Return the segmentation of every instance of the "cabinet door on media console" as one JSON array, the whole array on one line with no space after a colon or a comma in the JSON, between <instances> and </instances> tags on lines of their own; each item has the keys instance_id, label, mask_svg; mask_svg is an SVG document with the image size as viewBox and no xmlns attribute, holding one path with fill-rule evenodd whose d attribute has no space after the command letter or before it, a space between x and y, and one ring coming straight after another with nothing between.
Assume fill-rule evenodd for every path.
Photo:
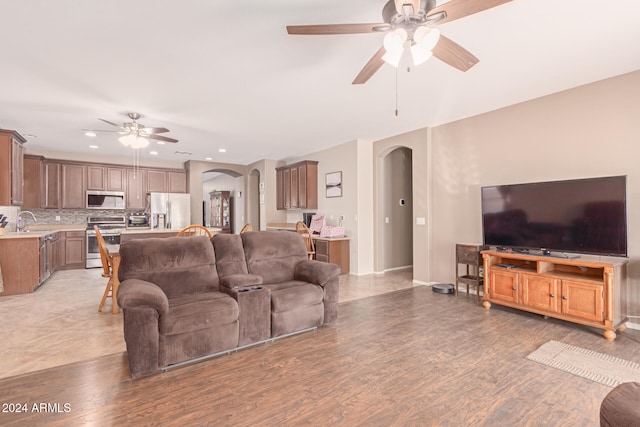
<instances>
[{"instance_id":1,"label":"cabinet door on media console","mask_svg":"<svg viewBox=\"0 0 640 427\"><path fill-rule=\"evenodd\" d=\"M522 303L533 308L554 312L559 312L558 300L560 300L558 279L533 274L528 274L524 273L520 275L520 286L522 290Z\"/></svg>"},{"instance_id":2,"label":"cabinet door on media console","mask_svg":"<svg viewBox=\"0 0 640 427\"><path fill-rule=\"evenodd\" d=\"M490 279L490 294L492 300L501 300L510 303L519 303L518 294L518 272L510 271L499 269L493 269Z\"/></svg>"},{"instance_id":3,"label":"cabinet door on media console","mask_svg":"<svg viewBox=\"0 0 640 427\"><path fill-rule=\"evenodd\" d=\"M604 294L603 285L570 280L562 280L562 313L592 321L603 321L604 317Z\"/></svg>"}]
</instances>

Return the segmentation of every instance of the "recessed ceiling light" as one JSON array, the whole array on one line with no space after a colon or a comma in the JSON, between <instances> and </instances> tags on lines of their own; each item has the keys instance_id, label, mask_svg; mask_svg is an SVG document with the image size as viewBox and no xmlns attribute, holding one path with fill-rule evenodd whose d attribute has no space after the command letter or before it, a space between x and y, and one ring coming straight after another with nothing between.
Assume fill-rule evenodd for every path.
<instances>
[{"instance_id":1,"label":"recessed ceiling light","mask_svg":"<svg viewBox=\"0 0 640 427\"><path fill-rule=\"evenodd\" d=\"M165 142L163 141L157 141L157 144L160 145L165 145Z\"/></svg>"},{"instance_id":2,"label":"recessed ceiling light","mask_svg":"<svg viewBox=\"0 0 640 427\"><path fill-rule=\"evenodd\" d=\"M85 135L89 137L95 137L97 136L96 133L88 131L89 132L85 132Z\"/></svg>"},{"instance_id":3,"label":"recessed ceiling light","mask_svg":"<svg viewBox=\"0 0 640 427\"><path fill-rule=\"evenodd\" d=\"M96 149L97 149L100 147L96 145L89 145L89 148Z\"/></svg>"},{"instance_id":4,"label":"recessed ceiling light","mask_svg":"<svg viewBox=\"0 0 640 427\"><path fill-rule=\"evenodd\" d=\"M150 154L153 155L158 155L158 152L156 151L150 151Z\"/></svg>"},{"instance_id":5,"label":"recessed ceiling light","mask_svg":"<svg viewBox=\"0 0 640 427\"><path fill-rule=\"evenodd\" d=\"M213 159L210 157L206 157L206 159L204 160L210 161Z\"/></svg>"},{"instance_id":6,"label":"recessed ceiling light","mask_svg":"<svg viewBox=\"0 0 640 427\"><path fill-rule=\"evenodd\" d=\"M221 147L218 151L221 153L225 153L226 151L226 149L222 148Z\"/></svg>"}]
</instances>

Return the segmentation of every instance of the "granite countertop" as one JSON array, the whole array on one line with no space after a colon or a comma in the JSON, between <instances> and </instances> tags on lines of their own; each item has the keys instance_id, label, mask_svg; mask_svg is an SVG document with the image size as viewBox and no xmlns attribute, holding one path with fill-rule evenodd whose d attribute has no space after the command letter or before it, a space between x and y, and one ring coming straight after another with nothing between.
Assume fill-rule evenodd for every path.
<instances>
[{"instance_id":1,"label":"granite countertop","mask_svg":"<svg viewBox=\"0 0 640 427\"><path fill-rule=\"evenodd\" d=\"M39 238L56 232L65 231L80 231L84 232L86 230L86 226L82 224L35 224L27 227L26 231L18 232L14 232L4 231L4 233L0 235L0 239L29 238ZM133 234L156 233L176 233L180 231L180 229L161 229L139 228L133 228L122 231L121 234ZM222 229L209 227L208 230L214 234L219 233Z\"/></svg>"},{"instance_id":2,"label":"granite countertop","mask_svg":"<svg viewBox=\"0 0 640 427\"><path fill-rule=\"evenodd\" d=\"M0 237L0 239L21 238L38 238L61 231L86 231L86 226L82 224L34 224L28 226L25 231L20 232L12 231L11 232L5 231Z\"/></svg>"}]
</instances>

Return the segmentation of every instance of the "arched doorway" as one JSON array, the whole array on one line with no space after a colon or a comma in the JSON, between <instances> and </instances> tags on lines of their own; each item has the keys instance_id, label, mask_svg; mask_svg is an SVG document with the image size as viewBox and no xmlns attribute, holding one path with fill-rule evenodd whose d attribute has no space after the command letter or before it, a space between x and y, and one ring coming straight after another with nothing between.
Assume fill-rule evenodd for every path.
<instances>
[{"instance_id":1,"label":"arched doorway","mask_svg":"<svg viewBox=\"0 0 640 427\"><path fill-rule=\"evenodd\" d=\"M379 230L378 259L377 271L388 271L406 268L413 266L413 192L412 149L405 147L394 147L382 153L379 159L379 174L378 186L379 190L378 207Z\"/></svg>"},{"instance_id":2,"label":"arched doorway","mask_svg":"<svg viewBox=\"0 0 640 427\"><path fill-rule=\"evenodd\" d=\"M245 176L238 172L224 169L212 169L202 172L202 207L203 225L208 226L212 226L212 218L211 198L213 193L220 192L228 192L230 199L230 215L231 233L237 233L244 223L245 211L244 193L245 185Z\"/></svg>"}]
</instances>

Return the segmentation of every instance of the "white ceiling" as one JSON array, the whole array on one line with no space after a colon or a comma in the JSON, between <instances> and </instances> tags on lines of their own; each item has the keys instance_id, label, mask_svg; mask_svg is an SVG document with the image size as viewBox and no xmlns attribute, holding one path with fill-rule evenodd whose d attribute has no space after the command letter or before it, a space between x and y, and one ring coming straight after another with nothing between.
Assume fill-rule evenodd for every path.
<instances>
[{"instance_id":1,"label":"white ceiling","mask_svg":"<svg viewBox=\"0 0 640 427\"><path fill-rule=\"evenodd\" d=\"M204 160L207 156L221 162L247 164L257 160L296 157L356 139L374 140L428 126L432 126L464 118L602 79L640 69L640 0L519 0L440 26L441 32L473 53L481 61L465 74L434 59L408 72L405 65L397 70L399 116L394 115L396 96L396 70L386 64L365 85L354 86L350 83L382 43L383 34L320 36L288 36L284 27L288 24L349 23L380 22L385 0L227 0L108 0L0 0L0 59L0 127L30 135L27 146L30 151L57 151L109 156L127 154L111 133L90 139L81 132L82 128L109 129L98 117L118 123L127 122L126 111L140 112L145 126L166 126L180 143L154 147L159 151L158 158L169 161ZM190 158L174 154L176 150L191 152ZM89 144L99 144L99 150L88 149Z\"/></svg>"}]
</instances>

